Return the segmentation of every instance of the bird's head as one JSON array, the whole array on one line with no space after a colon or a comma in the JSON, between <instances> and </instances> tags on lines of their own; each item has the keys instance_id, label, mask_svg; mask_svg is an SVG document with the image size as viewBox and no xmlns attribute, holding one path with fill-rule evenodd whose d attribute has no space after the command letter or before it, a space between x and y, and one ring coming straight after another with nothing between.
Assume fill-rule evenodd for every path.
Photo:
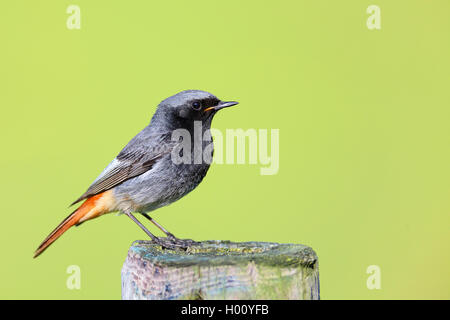
<instances>
[{"instance_id":1,"label":"bird's head","mask_svg":"<svg viewBox=\"0 0 450 320\"><path fill-rule=\"evenodd\" d=\"M209 128L212 119L219 110L236 105L239 102L231 101L222 101L212 94L208 92L199 90L187 90L178 93L162 101L159 105L154 117L154 121L163 122L168 125L172 125L176 127L190 127L194 121L201 121L205 126Z\"/></svg>"}]
</instances>

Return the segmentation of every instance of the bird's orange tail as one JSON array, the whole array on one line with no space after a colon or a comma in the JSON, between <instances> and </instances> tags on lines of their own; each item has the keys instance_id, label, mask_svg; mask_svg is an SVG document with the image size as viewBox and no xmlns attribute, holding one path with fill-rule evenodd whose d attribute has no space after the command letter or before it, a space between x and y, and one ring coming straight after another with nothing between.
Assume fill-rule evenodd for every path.
<instances>
[{"instance_id":1,"label":"bird's orange tail","mask_svg":"<svg viewBox=\"0 0 450 320\"><path fill-rule=\"evenodd\" d=\"M111 191L107 191L100 194L93 196L89 198L76 210L61 222L47 237L40 245L34 254L34 259L38 256L45 250L55 241L66 231L71 227L85 221L99 216L105 213L110 212L111 203Z\"/></svg>"}]
</instances>

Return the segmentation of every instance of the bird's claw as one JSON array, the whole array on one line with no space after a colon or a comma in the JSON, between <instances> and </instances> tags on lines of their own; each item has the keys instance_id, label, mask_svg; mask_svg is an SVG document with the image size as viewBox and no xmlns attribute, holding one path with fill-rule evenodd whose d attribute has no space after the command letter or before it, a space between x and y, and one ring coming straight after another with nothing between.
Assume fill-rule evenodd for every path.
<instances>
[{"instance_id":1,"label":"bird's claw","mask_svg":"<svg viewBox=\"0 0 450 320\"><path fill-rule=\"evenodd\" d=\"M164 249L168 249L175 250L179 248L180 249L186 250L190 247L199 243L195 241L190 239L181 239L177 238L171 234L167 236L169 237L158 237L152 241L159 245Z\"/></svg>"}]
</instances>

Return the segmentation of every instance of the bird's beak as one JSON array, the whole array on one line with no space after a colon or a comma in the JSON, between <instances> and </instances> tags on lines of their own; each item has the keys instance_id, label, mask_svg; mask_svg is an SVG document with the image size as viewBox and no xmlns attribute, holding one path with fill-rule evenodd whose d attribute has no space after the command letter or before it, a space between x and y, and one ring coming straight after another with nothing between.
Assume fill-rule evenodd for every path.
<instances>
[{"instance_id":1,"label":"bird's beak","mask_svg":"<svg viewBox=\"0 0 450 320\"><path fill-rule=\"evenodd\" d=\"M233 106L238 104L238 102L234 101L221 101L217 106L211 107L208 108L204 110L205 112L211 110L213 110L217 111L221 109Z\"/></svg>"}]
</instances>

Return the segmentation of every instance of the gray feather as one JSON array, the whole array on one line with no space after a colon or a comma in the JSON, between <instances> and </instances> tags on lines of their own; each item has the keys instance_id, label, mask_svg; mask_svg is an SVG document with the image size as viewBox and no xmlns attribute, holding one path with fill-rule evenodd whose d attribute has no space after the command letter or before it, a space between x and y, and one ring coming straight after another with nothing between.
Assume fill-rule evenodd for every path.
<instances>
[{"instance_id":1,"label":"gray feather","mask_svg":"<svg viewBox=\"0 0 450 320\"><path fill-rule=\"evenodd\" d=\"M170 134L166 133L160 133L158 134L152 133L148 126L133 138L110 164L93 183L84 194L71 204L71 206L83 200L111 189L127 180L140 175L152 169L158 160L166 154L171 152L173 144L170 140Z\"/></svg>"}]
</instances>

